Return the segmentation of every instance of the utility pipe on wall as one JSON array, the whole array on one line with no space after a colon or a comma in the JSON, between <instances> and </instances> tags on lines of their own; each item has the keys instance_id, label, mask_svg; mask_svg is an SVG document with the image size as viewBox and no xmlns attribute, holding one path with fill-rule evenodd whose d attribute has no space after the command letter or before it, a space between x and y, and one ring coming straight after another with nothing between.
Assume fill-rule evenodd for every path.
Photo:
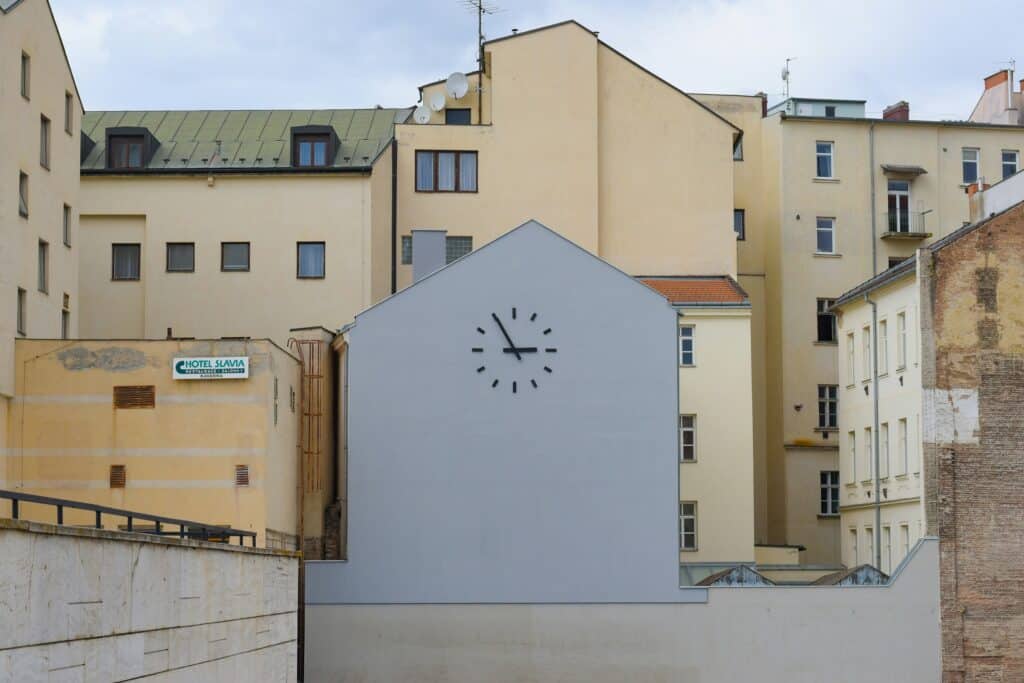
<instances>
[{"instance_id":1,"label":"utility pipe on wall","mask_svg":"<svg viewBox=\"0 0 1024 683\"><path fill-rule=\"evenodd\" d=\"M872 307L871 343L872 357L873 428L872 438L873 444L874 515L875 519L873 532L875 536L874 549L874 563L876 568L881 570L881 535L880 468L879 404L878 381L878 343L877 335L878 323L877 304L866 293L863 300Z\"/></svg>"},{"instance_id":2,"label":"utility pipe on wall","mask_svg":"<svg viewBox=\"0 0 1024 683\"><path fill-rule=\"evenodd\" d=\"M876 208L875 165L874 122L869 127L869 168L870 204L869 209L871 233L872 270L871 276L878 275L877 243Z\"/></svg>"}]
</instances>

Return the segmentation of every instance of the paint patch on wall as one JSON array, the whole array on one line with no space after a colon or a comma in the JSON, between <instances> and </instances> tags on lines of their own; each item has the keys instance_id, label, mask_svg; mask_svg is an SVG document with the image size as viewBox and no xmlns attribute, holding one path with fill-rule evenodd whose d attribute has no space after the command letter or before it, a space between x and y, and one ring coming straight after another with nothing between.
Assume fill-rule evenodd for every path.
<instances>
[{"instance_id":1,"label":"paint patch on wall","mask_svg":"<svg viewBox=\"0 0 1024 683\"><path fill-rule=\"evenodd\" d=\"M940 444L952 443L967 444L978 444L980 433L978 392L973 389L930 389L925 391L923 434L925 442Z\"/></svg>"},{"instance_id":2,"label":"paint patch on wall","mask_svg":"<svg viewBox=\"0 0 1024 683\"><path fill-rule=\"evenodd\" d=\"M79 371L95 369L112 372L128 372L147 367L147 357L141 350L119 347L106 347L94 351L84 347L73 347L56 354L66 370L73 371Z\"/></svg>"}]
</instances>

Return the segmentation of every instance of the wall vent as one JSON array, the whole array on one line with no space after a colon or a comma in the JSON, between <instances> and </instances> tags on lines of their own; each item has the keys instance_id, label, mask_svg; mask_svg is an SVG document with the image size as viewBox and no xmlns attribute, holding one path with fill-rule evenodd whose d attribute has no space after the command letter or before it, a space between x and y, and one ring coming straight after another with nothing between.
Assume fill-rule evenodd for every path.
<instances>
[{"instance_id":1,"label":"wall vent","mask_svg":"<svg viewBox=\"0 0 1024 683\"><path fill-rule=\"evenodd\" d=\"M110 488L125 488L126 484L126 465L111 465L109 475L109 484Z\"/></svg>"},{"instance_id":2,"label":"wall vent","mask_svg":"<svg viewBox=\"0 0 1024 683\"><path fill-rule=\"evenodd\" d=\"M155 386L151 385L145 386L115 386L113 389L113 399L114 407L118 409L151 409L155 408Z\"/></svg>"},{"instance_id":3,"label":"wall vent","mask_svg":"<svg viewBox=\"0 0 1024 683\"><path fill-rule=\"evenodd\" d=\"M242 487L249 486L250 481L249 476L249 469L248 465L235 465L235 485L238 487Z\"/></svg>"}]
</instances>

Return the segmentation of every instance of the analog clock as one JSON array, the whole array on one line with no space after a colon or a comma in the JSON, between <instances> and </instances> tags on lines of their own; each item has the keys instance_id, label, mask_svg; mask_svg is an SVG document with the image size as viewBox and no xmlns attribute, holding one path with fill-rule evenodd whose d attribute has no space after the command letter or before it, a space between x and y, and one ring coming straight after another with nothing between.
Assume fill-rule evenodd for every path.
<instances>
[{"instance_id":1,"label":"analog clock","mask_svg":"<svg viewBox=\"0 0 1024 683\"><path fill-rule=\"evenodd\" d=\"M506 388L513 393L538 389L546 376L554 372L552 365L557 349L551 342L552 328L541 320L537 312L521 315L515 306L506 312L491 312L486 321L476 328L480 345L472 348L476 373L483 375L493 389Z\"/></svg>"}]
</instances>

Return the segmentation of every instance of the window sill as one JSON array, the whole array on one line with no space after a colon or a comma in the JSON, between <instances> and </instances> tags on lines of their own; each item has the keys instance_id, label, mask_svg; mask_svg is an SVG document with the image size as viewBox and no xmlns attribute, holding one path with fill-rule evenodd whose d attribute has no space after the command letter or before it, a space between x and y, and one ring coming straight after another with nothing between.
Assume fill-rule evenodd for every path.
<instances>
[{"instance_id":1,"label":"window sill","mask_svg":"<svg viewBox=\"0 0 1024 683\"><path fill-rule=\"evenodd\" d=\"M895 370L897 374L898 373L902 373L906 371L906 365L902 365L904 366L897 366Z\"/></svg>"},{"instance_id":2,"label":"window sill","mask_svg":"<svg viewBox=\"0 0 1024 683\"><path fill-rule=\"evenodd\" d=\"M18 215L22 218L28 219L29 218L29 214L25 212L23 212L19 210Z\"/></svg>"},{"instance_id":3,"label":"window sill","mask_svg":"<svg viewBox=\"0 0 1024 683\"><path fill-rule=\"evenodd\" d=\"M63 246L70 249L72 246L71 244L67 242L63 242Z\"/></svg>"},{"instance_id":4,"label":"window sill","mask_svg":"<svg viewBox=\"0 0 1024 683\"><path fill-rule=\"evenodd\" d=\"M111 278L111 282L141 282L141 277L136 278Z\"/></svg>"},{"instance_id":5,"label":"window sill","mask_svg":"<svg viewBox=\"0 0 1024 683\"><path fill-rule=\"evenodd\" d=\"M50 166L41 162L40 165L40 167L44 169L45 171L49 172L51 171Z\"/></svg>"},{"instance_id":6,"label":"window sill","mask_svg":"<svg viewBox=\"0 0 1024 683\"><path fill-rule=\"evenodd\" d=\"M905 474L900 474L894 475L895 480L903 481L907 480L909 475L904 473Z\"/></svg>"},{"instance_id":7,"label":"window sill","mask_svg":"<svg viewBox=\"0 0 1024 683\"><path fill-rule=\"evenodd\" d=\"M823 346L834 347L838 346L838 341L828 341L816 340L811 343L816 346Z\"/></svg>"},{"instance_id":8,"label":"window sill","mask_svg":"<svg viewBox=\"0 0 1024 683\"><path fill-rule=\"evenodd\" d=\"M837 178L833 177L818 177L816 176L812 178L812 182L818 183L822 183L831 184L838 183L841 181Z\"/></svg>"},{"instance_id":9,"label":"window sill","mask_svg":"<svg viewBox=\"0 0 1024 683\"><path fill-rule=\"evenodd\" d=\"M839 430L838 427L820 427L820 426L813 429L814 432L821 433L838 433Z\"/></svg>"},{"instance_id":10,"label":"window sill","mask_svg":"<svg viewBox=\"0 0 1024 683\"><path fill-rule=\"evenodd\" d=\"M679 367L682 368L693 368L698 367L694 364L680 364Z\"/></svg>"},{"instance_id":11,"label":"window sill","mask_svg":"<svg viewBox=\"0 0 1024 683\"><path fill-rule=\"evenodd\" d=\"M845 482L845 487L849 489L854 487L856 486L856 482L855 481Z\"/></svg>"},{"instance_id":12,"label":"window sill","mask_svg":"<svg viewBox=\"0 0 1024 683\"><path fill-rule=\"evenodd\" d=\"M846 384L846 389L855 389L856 387L856 383Z\"/></svg>"},{"instance_id":13,"label":"window sill","mask_svg":"<svg viewBox=\"0 0 1024 683\"><path fill-rule=\"evenodd\" d=\"M690 460L684 460L680 459L679 462L681 464L696 464L698 461L696 459Z\"/></svg>"},{"instance_id":14,"label":"window sill","mask_svg":"<svg viewBox=\"0 0 1024 683\"><path fill-rule=\"evenodd\" d=\"M831 252L822 252L814 251L813 256L817 258L841 258L843 254Z\"/></svg>"},{"instance_id":15,"label":"window sill","mask_svg":"<svg viewBox=\"0 0 1024 683\"><path fill-rule=\"evenodd\" d=\"M864 485L872 485L873 483L873 479L868 479L866 480L861 480L861 484Z\"/></svg>"},{"instance_id":16,"label":"window sill","mask_svg":"<svg viewBox=\"0 0 1024 683\"><path fill-rule=\"evenodd\" d=\"M832 519L836 520L840 519L840 514L817 514L818 519Z\"/></svg>"},{"instance_id":17,"label":"window sill","mask_svg":"<svg viewBox=\"0 0 1024 683\"><path fill-rule=\"evenodd\" d=\"M699 550L696 548L680 548L680 552L693 553L697 552Z\"/></svg>"}]
</instances>

